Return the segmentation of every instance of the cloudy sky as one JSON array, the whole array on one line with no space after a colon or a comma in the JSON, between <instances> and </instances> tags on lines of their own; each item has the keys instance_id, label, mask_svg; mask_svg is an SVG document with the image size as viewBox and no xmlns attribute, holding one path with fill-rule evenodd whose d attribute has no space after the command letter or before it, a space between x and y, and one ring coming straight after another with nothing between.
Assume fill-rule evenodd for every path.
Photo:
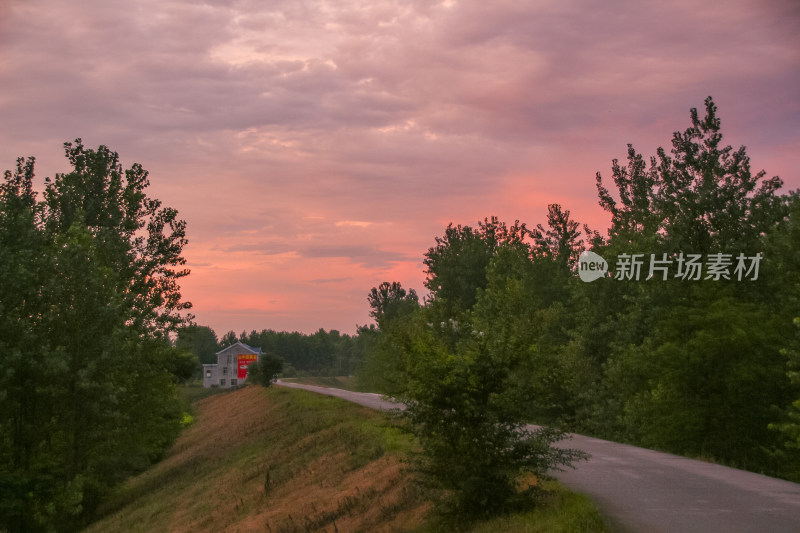
<instances>
[{"instance_id":1,"label":"cloudy sky","mask_svg":"<svg viewBox=\"0 0 800 533\"><path fill-rule=\"evenodd\" d=\"M734 0L720 4L695 0L671 2L540 0L536 1L244 0L136 0L116 1L0 0L0 169L11 168L17 156L36 156L39 177L67 170L62 143L80 137L89 148L103 143L119 153L125 166L140 162L151 174L151 193L179 211L188 223L189 246L185 250L192 272L182 286L199 322L218 332L269 329L311 332L323 327L349 333L369 321L366 294L383 280L398 281L424 294L422 256L449 222L473 225L487 215L534 224L544 222L547 204L559 202L579 220L600 228L608 222L596 201L595 172L608 176L612 158L624 158L628 142L647 156L670 142L672 132L689 126L688 113L711 94L718 105L726 143L747 146L754 169L783 177L787 189L800 188L800 4L793 0Z\"/></svg>"}]
</instances>

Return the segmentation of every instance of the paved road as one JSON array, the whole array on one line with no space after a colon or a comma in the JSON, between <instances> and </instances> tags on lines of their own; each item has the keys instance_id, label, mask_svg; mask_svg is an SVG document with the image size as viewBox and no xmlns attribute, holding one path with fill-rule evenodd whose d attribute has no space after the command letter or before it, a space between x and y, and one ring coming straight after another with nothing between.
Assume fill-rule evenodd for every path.
<instances>
[{"instance_id":1,"label":"paved road","mask_svg":"<svg viewBox=\"0 0 800 533\"><path fill-rule=\"evenodd\" d=\"M560 482L571 489L592 497L620 532L640 533L800 533L800 485L744 471L636 447L573 434L571 440L562 442L562 446L580 449L591 454L591 459L576 465L576 469L554 474ZM398 404L386 401L379 395L284 382L277 385L304 389L340 398L372 408L382 410L397 408Z\"/></svg>"},{"instance_id":2,"label":"paved road","mask_svg":"<svg viewBox=\"0 0 800 533\"><path fill-rule=\"evenodd\" d=\"M403 404L391 402L384 400L382 395L373 393L366 393L354 392L341 389L287 382L277 380L276 385L292 388L297 388L319 393L344 399L353 403L359 404L377 410L388 410L400 408L404 408Z\"/></svg>"}]
</instances>

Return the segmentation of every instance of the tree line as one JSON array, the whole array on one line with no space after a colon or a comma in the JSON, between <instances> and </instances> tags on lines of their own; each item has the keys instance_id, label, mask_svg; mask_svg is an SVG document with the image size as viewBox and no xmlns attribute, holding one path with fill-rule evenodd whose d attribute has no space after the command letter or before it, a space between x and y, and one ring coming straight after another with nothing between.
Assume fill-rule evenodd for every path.
<instances>
[{"instance_id":1,"label":"tree line","mask_svg":"<svg viewBox=\"0 0 800 533\"><path fill-rule=\"evenodd\" d=\"M539 435L538 456L517 439L523 421L708 459L796 481L800 481L800 193L778 193L783 181L752 170L745 149L723 145L716 105L709 96L703 116L692 108L688 129L673 133L671 151L661 148L647 160L629 144L626 163L613 159L610 182L598 172L595 180L600 206L612 217L607 236L578 223L558 204L549 205L546 223L530 227L517 221L512 226L491 216L474 227L450 224L424 256L428 294L422 303L416 293L390 281L372 289L368 299L376 325L368 334L370 348L357 376L362 385L407 401L412 424L425 449L419 465L429 481L454 495L453 508L479 510L501 509L520 494L513 481L524 471L540 473L542 464L562 465L577 457L548 456L548 443L561 435ZM607 262L609 272L589 283L578 277L581 253L589 249ZM540 459L538 466L524 463L533 456Z\"/></svg>"}]
</instances>

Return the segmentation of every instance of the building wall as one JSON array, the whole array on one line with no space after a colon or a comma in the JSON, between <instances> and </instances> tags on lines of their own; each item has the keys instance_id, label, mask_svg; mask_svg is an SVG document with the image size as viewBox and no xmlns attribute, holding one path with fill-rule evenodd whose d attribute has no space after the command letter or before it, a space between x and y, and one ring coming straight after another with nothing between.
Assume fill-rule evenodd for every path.
<instances>
[{"instance_id":1,"label":"building wall","mask_svg":"<svg viewBox=\"0 0 800 533\"><path fill-rule=\"evenodd\" d=\"M204 386L208 387L212 386L229 387L241 384L246 380L237 378L237 370L236 363L226 364L226 358L221 358L221 363L208 365L203 365L204 381Z\"/></svg>"},{"instance_id":2,"label":"building wall","mask_svg":"<svg viewBox=\"0 0 800 533\"><path fill-rule=\"evenodd\" d=\"M239 344L235 344L217 353L217 364L203 364L203 383L206 388L213 386L228 388L246 383L246 378L238 378L238 362L237 355L249 352L245 347ZM251 353L258 355L256 351Z\"/></svg>"}]
</instances>

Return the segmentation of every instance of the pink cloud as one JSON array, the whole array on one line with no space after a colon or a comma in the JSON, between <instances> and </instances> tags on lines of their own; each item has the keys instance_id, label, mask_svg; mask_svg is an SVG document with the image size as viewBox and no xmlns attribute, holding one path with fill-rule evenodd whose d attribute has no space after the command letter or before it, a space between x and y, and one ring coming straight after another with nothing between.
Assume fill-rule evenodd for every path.
<instances>
[{"instance_id":1,"label":"pink cloud","mask_svg":"<svg viewBox=\"0 0 800 533\"><path fill-rule=\"evenodd\" d=\"M139 161L151 172L152 194L178 209L189 225L188 259L194 272L183 285L200 322L218 330L335 328L349 332L368 319L366 292L383 281L397 280L422 292L422 255L449 222L472 224L494 213L507 221L544 222L547 203L559 202L579 220L600 228L608 221L595 202L594 173L608 174L611 158L624 158L628 141L647 156L670 141L672 131L687 127L689 107L700 107L709 93L718 101L727 143L747 146L755 168L781 175L791 188L799 187L800 86L800 13L793 1L736 0L723 8L687 1L659 4L591 2L419 2L359 1L346 3L229 1L200 4L183 0L61 3L50 0L5 3L0 26L0 167L10 168L17 156L36 155L41 177L65 170L60 143L81 136L87 145L106 144L118 151L126 165Z\"/></svg>"}]
</instances>

